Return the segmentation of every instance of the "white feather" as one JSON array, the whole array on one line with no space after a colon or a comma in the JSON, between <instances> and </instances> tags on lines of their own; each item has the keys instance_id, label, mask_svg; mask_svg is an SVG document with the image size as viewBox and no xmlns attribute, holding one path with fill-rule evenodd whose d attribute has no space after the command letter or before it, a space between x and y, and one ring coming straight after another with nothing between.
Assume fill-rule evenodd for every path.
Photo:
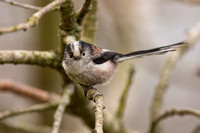
<instances>
[{"instance_id":1,"label":"white feather","mask_svg":"<svg viewBox=\"0 0 200 133\"><path fill-rule=\"evenodd\" d=\"M74 56L80 56L79 43L79 41L77 41L73 43L74 49Z\"/></svg>"}]
</instances>

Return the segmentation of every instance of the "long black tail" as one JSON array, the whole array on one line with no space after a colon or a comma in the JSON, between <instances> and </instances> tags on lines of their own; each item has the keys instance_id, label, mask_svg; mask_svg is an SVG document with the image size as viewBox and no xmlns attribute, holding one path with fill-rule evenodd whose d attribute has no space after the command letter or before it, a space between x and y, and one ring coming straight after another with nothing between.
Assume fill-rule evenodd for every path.
<instances>
[{"instance_id":1,"label":"long black tail","mask_svg":"<svg viewBox=\"0 0 200 133\"><path fill-rule=\"evenodd\" d=\"M185 41L181 42L175 44L164 46L151 49L147 50L145 50L137 51L122 55L117 58L116 61L119 62L130 59L137 58L145 56L156 55L165 54L163 53L174 51L178 49L178 48L187 44L187 42L183 42Z\"/></svg>"}]
</instances>

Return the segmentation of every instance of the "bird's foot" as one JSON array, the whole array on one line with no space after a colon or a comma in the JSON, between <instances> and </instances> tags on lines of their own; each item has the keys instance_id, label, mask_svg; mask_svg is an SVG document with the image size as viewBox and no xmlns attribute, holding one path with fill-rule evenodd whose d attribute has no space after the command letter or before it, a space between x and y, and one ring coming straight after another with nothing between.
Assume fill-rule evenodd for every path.
<instances>
[{"instance_id":1,"label":"bird's foot","mask_svg":"<svg viewBox=\"0 0 200 133\"><path fill-rule=\"evenodd\" d=\"M87 94L89 90L94 89L96 90L97 89L92 86L90 86L88 87L84 90L84 94L86 98L87 96Z\"/></svg>"}]
</instances>

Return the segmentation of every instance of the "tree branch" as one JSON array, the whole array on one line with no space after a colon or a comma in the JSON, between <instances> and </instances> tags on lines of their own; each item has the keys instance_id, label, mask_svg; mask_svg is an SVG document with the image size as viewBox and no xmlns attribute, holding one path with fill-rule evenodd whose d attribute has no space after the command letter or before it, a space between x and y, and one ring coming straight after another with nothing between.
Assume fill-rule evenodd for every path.
<instances>
[{"instance_id":1,"label":"tree branch","mask_svg":"<svg viewBox=\"0 0 200 133\"><path fill-rule=\"evenodd\" d=\"M18 2L14 0L0 0L0 2L2 2L16 6L24 8L38 11L42 9L43 8L31 5Z\"/></svg>"},{"instance_id":2,"label":"tree branch","mask_svg":"<svg viewBox=\"0 0 200 133\"><path fill-rule=\"evenodd\" d=\"M11 91L18 94L33 98L39 100L43 102L48 102L50 101L55 102L59 102L60 100L60 96L54 93L49 93L45 91L30 86L15 82L7 80L0 80L0 90L3 91Z\"/></svg>"},{"instance_id":3,"label":"tree branch","mask_svg":"<svg viewBox=\"0 0 200 133\"><path fill-rule=\"evenodd\" d=\"M166 119L177 115L180 116L191 115L196 117L200 119L200 112L199 110L191 109L183 109L179 110L177 109L174 109L166 111L164 113L160 115L155 119L154 119L150 129L150 133L154 133L157 125L158 125L159 121L160 123L161 121Z\"/></svg>"},{"instance_id":4,"label":"tree branch","mask_svg":"<svg viewBox=\"0 0 200 133\"><path fill-rule=\"evenodd\" d=\"M93 100L96 104L94 108L95 116L95 127L93 131L95 133L103 133L103 110L104 108L103 95L100 93L95 89L90 89L87 93L87 97L89 100Z\"/></svg>"},{"instance_id":5,"label":"tree branch","mask_svg":"<svg viewBox=\"0 0 200 133\"><path fill-rule=\"evenodd\" d=\"M91 4L93 0L85 0L79 12L78 13L77 18L77 22L80 26L81 25L85 16L89 11L91 7Z\"/></svg>"},{"instance_id":6,"label":"tree branch","mask_svg":"<svg viewBox=\"0 0 200 133\"><path fill-rule=\"evenodd\" d=\"M53 103L46 103L33 105L27 108L23 109L19 109L6 111L4 112L0 112L0 120L6 119L6 118L22 114L33 112L39 112L47 110L54 108L59 104L55 103L51 102Z\"/></svg>"},{"instance_id":7,"label":"tree branch","mask_svg":"<svg viewBox=\"0 0 200 133\"><path fill-rule=\"evenodd\" d=\"M64 51L67 44L73 42L77 40L79 40L80 32L80 28L76 21L76 16L73 3L71 0L66 0L66 2L65 3L61 5L60 9L61 19L60 30L61 42L60 51L61 55L64 55Z\"/></svg>"},{"instance_id":8,"label":"tree branch","mask_svg":"<svg viewBox=\"0 0 200 133\"><path fill-rule=\"evenodd\" d=\"M67 0L61 5L60 9L61 17L61 24L60 28L63 30L68 31L72 30L77 27L75 12L73 2L71 0Z\"/></svg>"},{"instance_id":9,"label":"tree branch","mask_svg":"<svg viewBox=\"0 0 200 133\"><path fill-rule=\"evenodd\" d=\"M92 7L90 11L86 14L83 22L83 30L81 38L81 40L85 41L89 43L95 44L96 38L96 33L97 17L97 0L92 0L92 5L91 5Z\"/></svg>"},{"instance_id":10,"label":"tree branch","mask_svg":"<svg viewBox=\"0 0 200 133\"><path fill-rule=\"evenodd\" d=\"M0 51L0 64L4 64L8 63L15 64L27 64L43 66L47 67L56 68L60 67L61 63L61 61L59 59L59 55L52 51L34 51L16 50L3 50L5 51Z\"/></svg>"},{"instance_id":11,"label":"tree branch","mask_svg":"<svg viewBox=\"0 0 200 133\"><path fill-rule=\"evenodd\" d=\"M0 34L8 33L17 31L22 30L24 30L25 31L34 26L37 25L37 24L42 16L49 12L55 7L65 2L67 0L54 0L54 1L50 3L37 12L32 15L28 20L26 23L21 23L17 25L9 27L6 27L0 28Z\"/></svg>"},{"instance_id":12,"label":"tree branch","mask_svg":"<svg viewBox=\"0 0 200 133\"><path fill-rule=\"evenodd\" d=\"M132 78L135 72L135 70L133 66L132 66L129 71L129 73L126 85L124 89L120 98L119 104L115 115L118 119L121 119L123 115L125 107L127 96L128 98L128 93L130 89L132 82Z\"/></svg>"},{"instance_id":13,"label":"tree branch","mask_svg":"<svg viewBox=\"0 0 200 133\"><path fill-rule=\"evenodd\" d=\"M17 93L25 96L35 98L33 99L39 100L43 102L48 102L50 101L58 103L60 100L61 99L60 96L54 93L52 93L52 94L42 90L15 82L12 82L8 80L1 80L0 83L0 90L3 90L12 91L15 93ZM80 117L91 129L93 126L94 120L92 116L91 108L88 106L87 105L89 104L87 100L82 95L82 94L81 90L77 90L74 92L76 92L73 96L70 103L70 109L66 111ZM118 119L112 120L108 118L113 118L113 115L107 112L106 115L105 120L105 127L104 125L105 132L116 132L125 133L125 129ZM22 114L24 113L19 113ZM80 109L81 107L81 111Z\"/></svg>"},{"instance_id":14,"label":"tree branch","mask_svg":"<svg viewBox=\"0 0 200 133\"><path fill-rule=\"evenodd\" d=\"M63 116L66 106L68 106L69 105L71 100L71 96L74 92L74 87L71 83L70 85L67 85L64 90L63 93L63 95L58 107L55 113L54 118L53 128L51 133L59 133L60 126Z\"/></svg>"},{"instance_id":15,"label":"tree branch","mask_svg":"<svg viewBox=\"0 0 200 133\"><path fill-rule=\"evenodd\" d=\"M151 114L151 120L153 120L158 116L160 111L162 107L163 101L164 96L168 86L170 77L172 73L172 71L176 64L179 60L184 54L185 52L189 50L189 48L193 46L197 41L200 37L200 24L199 22L196 26L189 30L187 37L185 42L189 43L183 47L181 47L178 51L171 53L164 66L161 72L160 79L158 84L155 90L155 93L152 101Z\"/></svg>"}]
</instances>

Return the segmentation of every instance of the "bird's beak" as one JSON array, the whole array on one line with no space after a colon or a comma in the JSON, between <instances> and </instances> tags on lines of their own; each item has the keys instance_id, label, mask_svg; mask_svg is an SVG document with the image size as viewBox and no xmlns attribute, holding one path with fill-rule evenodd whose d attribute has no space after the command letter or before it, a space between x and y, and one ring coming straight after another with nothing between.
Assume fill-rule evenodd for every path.
<instances>
[{"instance_id":1,"label":"bird's beak","mask_svg":"<svg viewBox=\"0 0 200 133\"><path fill-rule=\"evenodd\" d=\"M75 57L73 58L77 61L81 59L80 57Z\"/></svg>"}]
</instances>

